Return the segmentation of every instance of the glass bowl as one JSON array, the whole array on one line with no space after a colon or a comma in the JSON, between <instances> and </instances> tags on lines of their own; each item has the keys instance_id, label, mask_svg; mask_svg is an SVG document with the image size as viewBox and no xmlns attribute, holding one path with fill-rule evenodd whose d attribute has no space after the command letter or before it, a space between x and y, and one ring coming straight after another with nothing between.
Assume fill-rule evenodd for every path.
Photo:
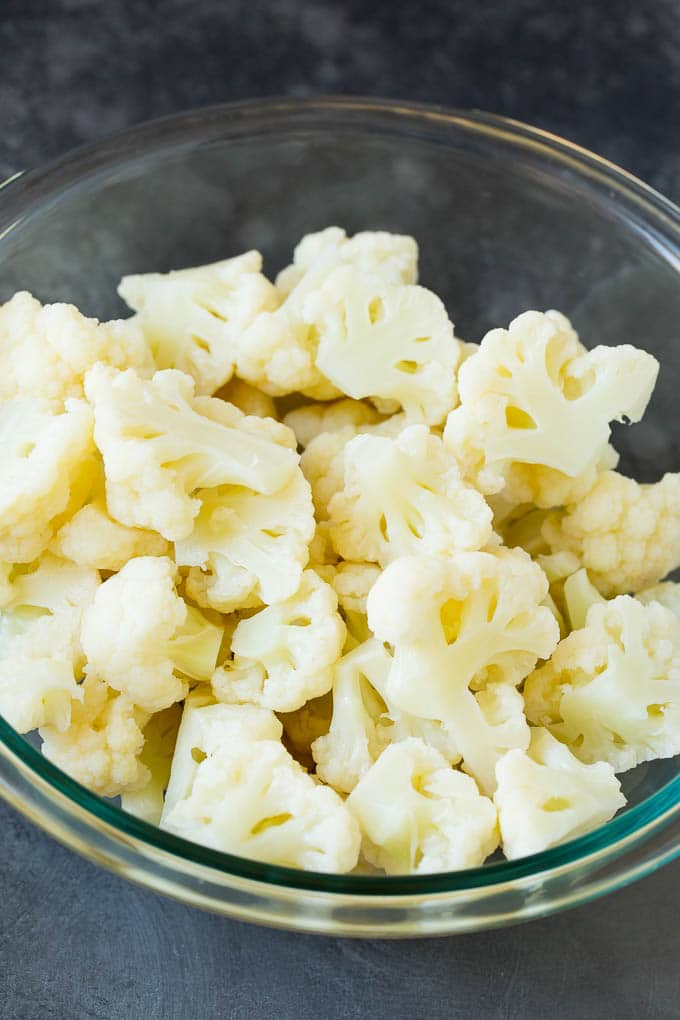
<instances>
[{"instance_id":1,"label":"glass bowl","mask_svg":"<svg viewBox=\"0 0 680 1020\"><path fill-rule=\"evenodd\" d=\"M633 342L652 351L662 362L661 378L644 423L615 434L624 470L645 481L680 467L680 419L674 411L680 382L680 214L673 205L618 168L547 133L490 115L350 98L307 101L275 100L210 108L146 124L70 154L42 170L17 176L0 191L0 299L27 288L44 300L72 300L86 312L104 318L124 313L115 289L122 274L199 264L257 246L272 272L285 264L296 239L327 224L412 233L421 244L421 280L444 298L460 335L472 341L526 309L558 307L572 317L586 344ZM680 777L672 759L644 766L622 777L630 805L616 819L588 835L531 857L448 874L404 877L330 876L276 867L215 852L158 830L95 796L43 759L39 751L0 720L0 764L3 796L18 809L68 846L133 880L194 905L242 919L308 931L371 937L444 934L512 923L579 903L632 881L675 856L680 848Z\"/></svg>"}]
</instances>

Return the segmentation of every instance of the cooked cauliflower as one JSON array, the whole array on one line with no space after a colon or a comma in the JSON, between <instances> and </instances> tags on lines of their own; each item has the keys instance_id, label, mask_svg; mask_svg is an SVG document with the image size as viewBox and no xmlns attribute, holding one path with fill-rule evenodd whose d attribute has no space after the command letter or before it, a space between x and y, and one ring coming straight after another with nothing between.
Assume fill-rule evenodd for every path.
<instances>
[{"instance_id":1,"label":"cooked cauliflower","mask_svg":"<svg viewBox=\"0 0 680 1020\"><path fill-rule=\"evenodd\" d=\"M376 564L345 561L338 564L334 571L331 583L337 594L340 607L344 612L355 613L366 615L368 594L380 575L380 570Z\"/></svg>"},{"instance_id":2,"label":"cooked cauliflower","mask_svg":"<svg viewBox=\"0 0 680 1020\"><path fill-rule=\"evenodd\" d=\"M315 526L310 486L298 467L283 489L272 495L260 494L244 487L226 486L200 491L195 495L202 503L190 537L175 544L175 559L178 564L191 566L187 582L187 592L200 605L226 612L285 600L296 592L309 555L309 544L314 534Z\"/></svg>"},{"instance_id":3,"label":"cooked cauliflower","mask_svg":"<svg viewBox=\"0 0 680 1020\"><path fill-rule=\"evenodd\" d=\"M216 397L234 405L247 416L255 416L263 418L277 418L277 410L274 400L268 395L240 379L234 377L215 393Z\"/></svg>"},{"instance_id":4,"label":"cooked cauliflower","mask_svg":"<svg viewBox=\"0 0 680 1020\"><path fill-rule=\"evenodd\" d=\"M386 748L349 796L347 805L358 821L362 832L362 852L367 860L390 874L414 873L419 874L460 869L481 865L498 845L497 813L492 801L480 794L473 779L451 768L446 760L435 750L416 738L411 738Z\"/></svg>"},{"instance_id":5,"label":"cooked cauliflower","mask_svg":"<svg viewBox=\"0 0 680 1020\"><path fill-rule=\"evenodd\" d=\"M277 438L290 431L270 420L244 417L234 406L213 398L194 398L194 383L186 374L171 370L158 372L151 381L144 381L131 370L120 374L99 364L89 372L84 386L95 412L95 441L104 458L107 501L110 514L124 525L155 530L172 542L189 537L201 505L194 493L223 484L244 486L257 492L272 494L283 487L296 469L297 455Z\"/></svg>"},{"instance_id":6,"label":"cooked cauliflower","mask_svg":"<svg viewBox=\"0 0 680 1020\"><path fill-rule=\"evenodd\" d=\"M213 689L218 700L231 703L252 703L283 712L299 709L307 700L323 695L331 688L333 676L332 668L341 655L346 629L337 611L337 597L331 586L321 580L313 570L303 572L299 590L286 600L267 607L239 623L234 633L231 646L233 658L216 671L212 680Z\"/></svg>"},{"instance_id":7,"label":"cooked cauliflower","mask_svg":"<svg viewBox=\"0 0 680 1020\"><path fill-rule=\"evenodd\" d=\"M288 751L307 769L313 771L315 767L311 747L314 741L329 731L332 715L332 693L328 692L322 696L312 699L294 712L276 713L283 727L283 742Z\"/></svg>"},{"instance_id":8,"label":"cooked cauliflower","mask_svg":"<svg viewBox=\"0 0 680 1020\"><path fill-rule=\"evenodd\" d=\"M316 364L338 389L354 399L369 397L397 401L410 420L435 425L442 422L457 402L456 371L461 356L460 347L443 304L435 294L419 286L389 284L379 277L362 276L351 267L341 267L330 275L319 290L305 300L305 316L319 335Z\"/></svg>"},{"instance_id":9,"label":"cooked cauliflower","mask_svg":"<svg viewBox=\"0 0 680 1020\"><path fill-rule=\"evenodd\" d=\"M93 452L92 428L93 423L91 410L83 400L68 400L65 407L60 403L39 398L18 397L0 404L0 559L13 563L33 561L45 550L60 522L60 516L72 509L74 500L79 494L79 474L82 464Z\"/></svg>"},{"instance_id":10,"label":"cooked cauliflower","mask_svg":"<svg viewBox=\"0 0 680 1020\"><path fill-rule=\"evenodd\" d=\"M276 286L281 293L288 295L310 271L328 263L353 265L359 272L377 274L389 282L409 284L416 284L418 275L418 246L413 237L381 231L363 231L348 239L345 230L333 226L307 235L296 245L292 264L281 271L276 278Z\"/></svg>"},{"instance_id":11,"label":"cooked cauliflower","mask_svg":"<svg viewBox=\"0 0 680 1020\"><path fill-rule=\"evenodd\" d=\"M127 695L137 705L150 712L159 711L184 698L188 689L188 680L209 680L214 669L222 638L222 629L209 621L200 611L187 605L176 592L177 568L168 557L141 557L129 561L122 570L103 583L97 592L92 606L85 612L82 627L82 644L87 660L87 672L104 680L113 688Z\"/></svg>"},{"instance_id":12,"label":"cooked cauliflower","mask_svg":"<svg viewBox=\"0 0 680 1020\"><path fill-rule=\"evenodd\" d=\"M584 834L611 819L626 802L611 766L604 762L584 764L545 729L535 727L531 732L531 740L527 750L512 749L497 763L496 770L498 784L493 800L497 808L503 849L506 857L511 860L542 851L557 844Z\"/></svg>"},{"instance_id":13,"label":"cooked cauliflower","mask_svg":"<svg viewBox=\"0 0 680 1020\"><path fill-rule=\"evenodd\" d=\"M17 397L60 400L83 397L83 380L88 369L100 361L120 369L133 367L146 376L154 371L153 360L140 331L128 322L116 321L100 324L97 320L84 317L72 304L43 304L23 290L0 307L0 402Z\"/></svg>"},{"instance_id":14,"label":"cooked cauliflower","mask_svg":"<svg viewBox=\"0 0 680 1020\"><path fill-rule=\"evenodd\" d=\"M640 421L656 381L659 364L651 355L630 346L600 347L586 352L568 320L558 312L531 312L518 316L507 329L494 329L485 336L478 353L466 359L459 372L460 407L450 413L443 438L460 460L465 475L485 493L500 492L505 487L528 489L527 481L511 477L514 465L522 465L520 473L549 469L553 474L544 480L552 498L537 484L531 501L542 506L564 502L564 477L578 482L585 473L591 485L595 478L588 474L602 459L609 466L608 444L611 420ZM527 491L515 495L516 502L527 502Z\"/></svg>"},{"instance_id":15,"label":"cooked cauliflower","mask_svg":"<svg viewBox=\"0 0 680 1020\"><path fill-rule=\"evenodd\" d=\"M186 733L183 719L175 757L182 779L174 788L175 763L161 825L169 831L222 851L284 866L334 872L350 871L357 863L360 841L358 827L346 806L334 791L316 783L280 744L281 727L273 714L249 705L216 705L188 709L191 734ZM209 724L201 725L199 716L210 712ZM263 715L253 727L251 715L257 711Z\"/></svg>"},{"instance_id":16,"label":"cooked cauliflower","mask_svg":"<svg viewBox=\"0 0 680 1020\"><path fill-rule=\"evenodd\" d=\"M383 567L399 556L421 554L446 556L458 550L476 550L486 545L492 534L492 514L483 497L476 490L462 482L456 460L426 427L417 425L406 428L396 439L368 434L358 435L344 447L344 488L333 496L328 506L331 539L338 554L347 560L379 562Z\"/></svg>"},{"instance_id":17,"label":"cooked cauliflower","mask_svg":"<svg viewBox=\"0 0 680 1020\"><path fill-rule=\"evenodd\" d=\"M641 591L636 594L636 598L645 604L652 602L657 602L673 612L676 616L680 617L680 583L667 581ZM0 605L2 604L0 597Z\"/></svg>"},{"instance_id":18,"label":"cooked cauliflower","mask_svg":"<svg viewBox=\"0 0 680 1020\"><path fill-rule=\"evenodd\" d=\"M368 622L376 637L393 645L395 653L386 688L389 700L402 711L443 723L461 753L465 769L473 775L484 792L494 792L494 765L504 750L528 743L528 729L522 713L521 696L512 690L530 671L538 659L548 657L558 640L559 628L550 610L541 604L547 593L547 582L542 572L522 550L499 549L493 552L458 553L449 559L404 557L391 563L372 588L368 598ZM470 688L487 689L491 692L479 701Z\"/></svg>"},{"instance_id":19,"label":"cooked cauliflower","mask_svg":"<svg viewBox=\"0 0 680 1020\"><path fill-rule=\"evenodd\" d=\"M293 430L300 446L305 449L315 437L324 433L340 431L347 427L359 430L366 425L374 425L380 423L381 417L377 410L367 402L347 398L328 403L313 403L299 407L287 413L283 419L286 425Z\"/></svg>"},{"instance_id":20,"label":"cooked cauliflower","mask_svg":"<svg viewBox=\"0 0 680 1020\"><path fill-rule=\"evenodd\" d=\"M116 692L96 677L87 677L82 686L82 702L74 701L70 725L63 731L51 726L41 726L42 752L52 762L81 784L103 797L115 797L125 792L142 789L149 780L149 770L139 759L144 741L143 728L149 717L124 694Z\"/></svg>"},{"instance_id":21,"label":"cooked cauliflower","mask_svg":"<svg viewBox=\"0 0 680 1020\"><path fill-rule=\"evenodd\" d=\"M241 335L260 313L274 310L278 303L277 289L261 274L262 258L258 251L250 251L239 256L211 264L177 271L126 276L121 280L118 290L121 297L136 314L134 320L143 333L159 369L179 369L195 378L197 393L212 394L231 378L236 360L236 346Z\"/></svg>"},{"instance_id":22,"label":"cooked cauliflower","mask_svg":"<svg viewBox=\"0 0 680 1020\"><path fill-rule=\"evenodd\" d=\"M545 726L583 762L609 762L617 772L623 772L644 761L680 754L680 620L669 610L654 602L646 606L629 596L620 596L609 602L593 604L588 611L585 627L573 632L558 645L549 662L534 672L525 683L524 694L527 716L532 723Z\"/></svg>"},{"instance_id":23,"label":"cooked cauliflower","mask_svg":"<svg viewBox=\"0 0 680 1020\"><path fill-rule=\"evenodd\" d=\"M656 484L642 485L611 470L601 475L591 490L580 502L549 515L544 522L542 532L553 551L565 550L575 554L601 592L606 596L629 593L655 584L680 565L680 473L668 474Z\"/></svg>"},{"instance_id":24,"label":"cooked cauliflower","mask_svg":"<svg viewBox=\"0 0 680 1020\"><path fill-rule=\"evenodd\" d=\"M182 708L178 703L151 716L143 730L144 744L138 758L139 763L148 770L148 777L143 786L138 789L123 791L121 798L121 806L125 811L154 825L160 824L164 801L164 796L169 780L178 731L182 715Z\"/></svg>"},{"instance_id":25,"label":"cooked cauliflower","mask_svg":"<svg viewBox=\"0 0 680 1020\"><path fill-rule=\"evenodd\" d=\"M93 600L100 580L97 573L45 554L38 562L29 567L6 570L7 589L0 615L0 713L21 734L49 724L61 731L70 723L72 702L82 697L82 690L78 683L82 675L84 659L80 643L80 626L83 612Z\"/></svg>"}]
</instances>

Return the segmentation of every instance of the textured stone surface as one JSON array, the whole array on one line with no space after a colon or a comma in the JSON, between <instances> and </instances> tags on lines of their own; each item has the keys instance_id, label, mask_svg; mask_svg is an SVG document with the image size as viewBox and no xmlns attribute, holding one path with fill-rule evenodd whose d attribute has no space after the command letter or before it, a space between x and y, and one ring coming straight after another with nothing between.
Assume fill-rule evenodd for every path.
<instances>
[{"instance_id":1,"label":"textured stone surface","mask_svg":"<svg viewBox=\"0 0 680 1020\"><path fill-rule=\"evenodd\" d=\"M140 120L205 103L277 93L355 92L485 108L540 125L605 154L677 199L680 195L680 7L676 1L590 3L423 0L412 5L248 0L2 0L0 7L0 175L40 163L73 146ZM515 929L423 942L384 943L334 940L269 931L205 915L135 887L71 854L6 807L0 807L0 1016L5 1020L153 1020L393 1018L555 1018L559 1020L680 1017L679 937L680 871L677 864L599 902Z\"/></svg>"}]
</instances>

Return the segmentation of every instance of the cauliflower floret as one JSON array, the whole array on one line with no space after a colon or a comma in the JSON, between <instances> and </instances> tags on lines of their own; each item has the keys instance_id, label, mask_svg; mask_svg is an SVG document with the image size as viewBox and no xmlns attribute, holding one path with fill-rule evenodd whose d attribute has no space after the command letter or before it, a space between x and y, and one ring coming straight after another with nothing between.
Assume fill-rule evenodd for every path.
<instances>
[{"instance_id":1,"label":"cauliflower floret","mask_svg":"<svg viewBox=\"0 0 680 1020\"><path fill-rule=\"evenodd\" d=\"M344 561L335 568L333 577L331 582L337 594L339 604L343 612L356 613L366 615L368 594L380 575L380 570L378 566L372 563L364 563Z\"/></svg>"},{"instance_id":2,"label":"cauliflower floret","mask_svg":"<svg viewBox=\"0 0 680 1020\"><path fill-rule=\"evenodd\" d=\"M379 273L382 278L394 283L413 284L417 282L418 270L418 246L413 237L381 231L363 231L348 239L344 230L337 227L330 227L321 231L305 235L295 248L293 263L281 271L276 279L277 289L287 296L308 272L329 261L336 265L341 263L353 265L360 273Z\"/></svg>"},{"instance_id":3,"label":"cauliflower floret","mask_svg":"<svg viewBox=\"0 0 680 1020\"><path fill-rule=\"evenodd\" d=\"M139 789L124 791L121 797L121 805L123 810L154 825L159 825L162 813L165 793L169 780L178 731L182 715L182 709L179 704L175 704L153 715L143 729L144 744L141 752L138 756L139 763L147 769L149 774L144 786Z\"/></svg>"},{"instance_id":4,"label":"cauliflower floret","mask_svg":"<svg viewBox=\"0 0 680 1020\"><path fill-rule=\"evenodd\" d=\"M154 368L152 359L140 331L124 320L99 324L97 320L84 317L74 306L66 304L43 305L27 292L17 292L12 299L0 307L0 401L21 397L34 397L57 400L83 397L83 378L90 367L100 361L121 369L133 367L143 374L151 374Z\"/></svg>"},{"instance_id":5,"label":"cauliflower floret","mask_svg":"<svg viewBox=\"0 0 680 1020\"><path fill-rule=\"evenodd\" d=\"M455 553L450 559L404 557L391 563L378 580L368 596L368 623L377 638L392 643L396 652L385 690L390 702L400 709L422 718L437 720L445 726L463 758L465 770L472 774L484 792L493 792L495 763L506 749L527 746L528 730L522 711L521 696L511 688L528 674L538 659L548 657L559 637L558 625L549 609L541 604L547 593L546 577L522 550L499 549L489 552ZM470 688L488 688L491 693L480 701Z\"/></svg>"},{"instance_id":6,"label":"cauliflower floret","mask_svg":"<svg viewBox=\"0 0 680 1020\"><path fill-rule=\"evenodd\" d=\"M196 495L202 504L190 537L175 544L175 559L178 564L192 566L187 581L187 592L198 604L226 612L285 600L296 592L309 555L308 546L314 534L315 526L310 486L298 467L288 483L274 495L263 495L242 487L226 486L200 491Z\"/></svg>"},{"instance_id":7,"label":"cauliflower floret","mask_svg":"<svg viewBox=\"0 0 680 1020\"><path fill-rule=\"evenodd\" d=\"M511 860L542 851L557 844L584 834L610 820L626 802L611 766L604 762L583 764L544 728L533 728L527 752L517 749L509 751L496 766L498 786L493 800L497 808L503 849L506 857Z\"/></svg>"},{"instance_id":8,"label":"cauliflower floret","mask_svg":"<svg viewBox=\"0 0 680 1020\"><path fill-rule=\"evenodd\" d=\"M41 726L42 750L45 757L81 784L103 797L114 797L128 791L141 789L149 780L149 770L138 760L144 741L142 730L149 717L125 695L117 693L96 677L87 677L82 686L82 702L73 702L71 724L63 732L51 726Z\"/></svg>"},{"instance_id":9,"label":"cauliflower floret","mask_svg":"<svg viewBox=\"0 0 680 1020\"><path fill-rule=\"evenodd\" d=\"M123 277L118 288L119 295L137 315L133 319L141 328L159 369L179 369L195 378L197 393L212 394L231 378L236 360L236 345L240 336L261 312L274 310L279 302L276 288L261 274L262 258L258 251L250 251L239 256L211 264L167 273L150 273Z\"/></svg>"},{"instance_id":10,"label":"cauliflower floret","mask_svg":"<svg viewBox=\"0 0 680 1020\"><path fill-rule=\"evenodd\" d=\"M545 726L583 762L607 761L618 772L624 772L642 762L680 754L680 619L656 602L645 606L630 596L619 596L610 602L595 604L588 610L585 627L572 633L558 645L550 661L527 678L524 689L527 716L532 723Z\"/></svg>"},{"instance_id":11,"label":"cauliflower floret","mask_svg":"<svg viewBox=\"0 0 680 1020\"><path fill-rule=\"evenodd\" d=\"M106 503L104 474L101 459L97 456L94 460L91 473L92 481L87 492L85 478L80 501L86 503L59 528L49 546L50 551L81 566L110 571L120 570L128 560L138 556L158 556L168 554L170 544L155 532L127 527L112 519L108 513Z\"/></svg>"},{"instance_id":12,"label":"cauliflower floret","mask_svg":"<svg viewBox=\"0 0 680 1020\"><path fill-rule=\"evenodd\" d=\"M343 394L325 378L316 363L319 334L317 324L306 315L307 300L316 293L333 270L342 265L357 265L363 273L368 271L389 282L401 282L402 278L414 276L417 263L417 247L411 239L395 235L366 233L349 240L340 228L329 229L304 238L296 248L293 265L282 272L276 280L283 301L275 311L261 313L242 334L238 346L237 375L273 396L280 396L300 390L313 399L330 400Z\"/></svg>"},{"instance_id":13,"label":"cauliflower floret","mask_svg":"<svg viewBox=\"0 0 680 1020\"><path fill-rule=\"evenodd\" d=\"M283 712L298 709L308 700L326 693L332 686L333 666L341 655L346 633L345 627L337 611L337 597L331 586L321 580L312 569L303 572L299 590L286 600L267 607L239 623L232 638L233 659L216 671L212 681L213 689L218 700L233 703L249 702Z\"/></svg>"},{"instance_id":14,"label":"cauliflower floret","mask_svg":"<svg viewBox=\"0 0 680 1020\"><path fill-rule=\"evenodd\" d=\"M591 490L580 502L549 515L543 525L543 534L553 551L567 550L577 556L582 566L587 568L594 583L605 596L629 593L655 584L680 565L680 473L668 474L656 484L641 485L632 479L610 471L601 475Z\"/></svg>"},{"instance_id":15,"label":"cauliflower floret","mask_svg":"<svg viewBox=\"0 0 680 1020\"><path fill-rule=\"evenodd\" d=\"M410 420L434 425L442 422L457 402L456 371L461 355L459 344L443 304L435 294L419 286L389 284L379 277L363 276L351 267L341 267L331 274L320 289L305 300L304 315L319 336L316 364L328 379L344 393L356 399L371 397L398 401Z\"/></svg>"},{"instance_id":16,"label":"cauliflower floret","mask_svg":"<svg viewBox=\"0 0 680 1020\"><path fill-rule=\"evenodd\" d=\"M284 416L284 423L293 430L300 446L305 449L315 437L327 432L337 432L349 427L359 431L362 426L380 423L381 417L377 410L366 402L347 398L329 403L313 403L296 408Z\"/></svg>"},{"instance_id":17,"label":"cauliflower floret","mask_svg":"<svg viewBox=\"0 0 680 1020\"><path fill-rule=\"evenodd\" d=\"M255 416L263 418L278 418L277 410L273 399L262 391L237 378L235 376L214 395L216 397L234 405L247 416Z\"/></svg>"},{"instance_id":18,"label":"cauliflower floret","mask_svg":"<svg viewBox=\"0 0 680 1020\"><path fill-rule=\"evenodd\" d=\"M135 704L151 712L159 711L184 698L188 688L188 680L208 680L214 669L222 638L222 629L209 621L199 610L188 606L176 592L177 568L168 557L141 557L129 561L120 572L105 581L97 591L93 604L84 614L82 628L82 644L87 660L87 673L104 679L111 687L128 695Z\"/></svg>"},{"instance_id":19,"label":"cauliflower floret","mask_svg":"<svg viewBox=\"0 0 680 1020\"><path fill-rule=\"evenodd\" d=\"M13 563L33 561L46 549L65 511L70 510L79 485L78 476L83 462L87 461L94 449L92 435L93 422L90 408L83 400L67 400L65 410L62 404L38 398L16 398L0 404L0 558Z\"/></svg>"},{"instance_id":20,"label":"cauliflower floret","mask_svg":"<svg viewBox=\"0 0 680 1020\"><path fill-rule=\"evenodd\" d=\"M188 706L188 727L183 719L175 755L180 782L175 782L175 761L161 824L164 829L219 850L275 864L331 872L349 872L357 863L360 841L358 826L337 793L316 783L280 744L281 727L272 712L249 705L210 705L194 709ZM206 724L199 717L208 713L210 717Z\"/></svg>"},{"instance_id":21,"label":"cauliflower floret","mask_svg":"<svg viewBox=\"0 0 680 1020\"><path fill-rule=\"evenodd\" d=\"M93 601L99 582L98 573L58 559L47 553L38 562L23 570L16 568L7 572L7 590L4 607L0 612L0 712L14 728L23 733L48 724L62 730L70 724L72 700L83 697L78 683L84 662L79 635L83 611Z\"/></svg>"},{"instance_id":22,"label":"cauliflower floret","mask_svg":"<svg viewBox=\"0 0 680 1020\"><path fill-rule=\"evenodd\" d=\"M570 480L580 486L595 479L587 473L603 460L611 467L607 450L611 420L640 421L656 381L659 364L651 355L630 346L600 347L586 352L568 320L557 311L542 313L529 311L514 319L507 330L495 328L485 336L478 353L467 359L461 367L458 380L461 404L448 418L444 439L461 462L465 476L484 493L500 492L508 484L517 503L531 501L542 506L561 504L570 488ZM521 465L518 478L509 477L515 465ZM528 478L538 474L532 485ZM539 477L548 468L548 477Z\"/></svg>"},{"instance_id":23,"label":"cauliflower floret","mask_svg":"<svg viewBox=\"0 0 680 1020\"><path fill-rule=\"evenodd\" d=\"M367 860L391 874L426 873L457 870L481 865L498 845L497 813L492 801L480 794L473 779L453 769L437 751L416 738L410 738L385 749L348 798L347 805L359 822L362 833L362 851Z\"/></svg>"},{"instance_id":24,"label":"cauliflower floret","mask_svg":"<svg viewBox=\"0 0 680 1020\"><path fill-rule=\"evenodd\" d=\"M328 732L332 717L333 705L331 691L307 702L300 708L290 713L278 713L278 717L283 727L283 743L287 750L309 771L315 768L311 747L314 741Z\"/></svg>"},{"instance_id":25,"label":"cauliflower floret","mask_svg":"<svg viewBox=\"0 0 680 1020\"><path fill-rule=\"evenodd\" d=\"M328 507L331 538L339 556L349 560L378 562L383 566L400 556L414 554L449 555L457 550L476 550L486 545L492 534L492 514L482 495L461 481L457 463L438 437L431 435L425 425L407 427L396 439L367 434L357 436L344 447L344 488L332 498Z\"/></svg>"},{"instance_id":26,"label":"cauliflower floret","mask_svg":"<svg viewBox=\"0 0 680 1020\"><path fill-rule=\"evenodd\" d=\"M667 581L646 589L637 593L635 597L644 604L648 604L652 602L657 602L671 611L678 617L680 617L680 584L672 581ZM0 597L0 605L3 604Z\"/></svg>"},{"instance_id":27,"label":"cauliflower floret","mask_svg":"<svg viewBox=\"0 0 680 1020\"><path fill-rule=\"evenodd\" d=\"M84 386L95 412L95 439L105 464L107 502L110 514L127 526L153 529L172 542L188 537L201 506L195 491L224 484L239 485L268 494L280 490L294 472L298 459L296 453L275 438L290 431L270 420L245 417L235 407L215 398L195 398L192 378L173 369L157 373L151 381L143 381L132 370L120 374L99 364L89 372Z\"/></svg>"}]
</instances>

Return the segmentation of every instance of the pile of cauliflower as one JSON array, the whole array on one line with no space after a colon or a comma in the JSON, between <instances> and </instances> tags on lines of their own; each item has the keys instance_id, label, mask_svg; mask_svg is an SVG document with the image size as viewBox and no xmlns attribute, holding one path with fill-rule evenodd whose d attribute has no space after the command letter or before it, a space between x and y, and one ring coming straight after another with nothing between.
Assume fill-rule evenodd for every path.
<instances>
[{"instance_id":1,"label":"pile of cauliflower","mask_svg":"<svg viewBox=\"0 0 680 1020\"><path fill-rule=\"evenodd\" d=\"M680 564L680 472L645 486L617 473L609 423L640 421L653 390L659 366L650 354L630 346L585 348L563 314L529 310L476 345L459 340L440 298L417 284L417 245L411 237L331 228L305 237L274 285L264 276L257 251L199 268L125 277L118 290L134 314L126 320L100 323L63 304L44 305L23 291L0 308L0 713L21 733L38 730L46 757L86 787L161 828L212 848L281 865L330 872L379 869L389 874L449 871L480 865L500 846L510 860L542 850L608 821L626 803L615 774L680 752L680 585L660 581Z\"/></svg>"}]
</instances>

